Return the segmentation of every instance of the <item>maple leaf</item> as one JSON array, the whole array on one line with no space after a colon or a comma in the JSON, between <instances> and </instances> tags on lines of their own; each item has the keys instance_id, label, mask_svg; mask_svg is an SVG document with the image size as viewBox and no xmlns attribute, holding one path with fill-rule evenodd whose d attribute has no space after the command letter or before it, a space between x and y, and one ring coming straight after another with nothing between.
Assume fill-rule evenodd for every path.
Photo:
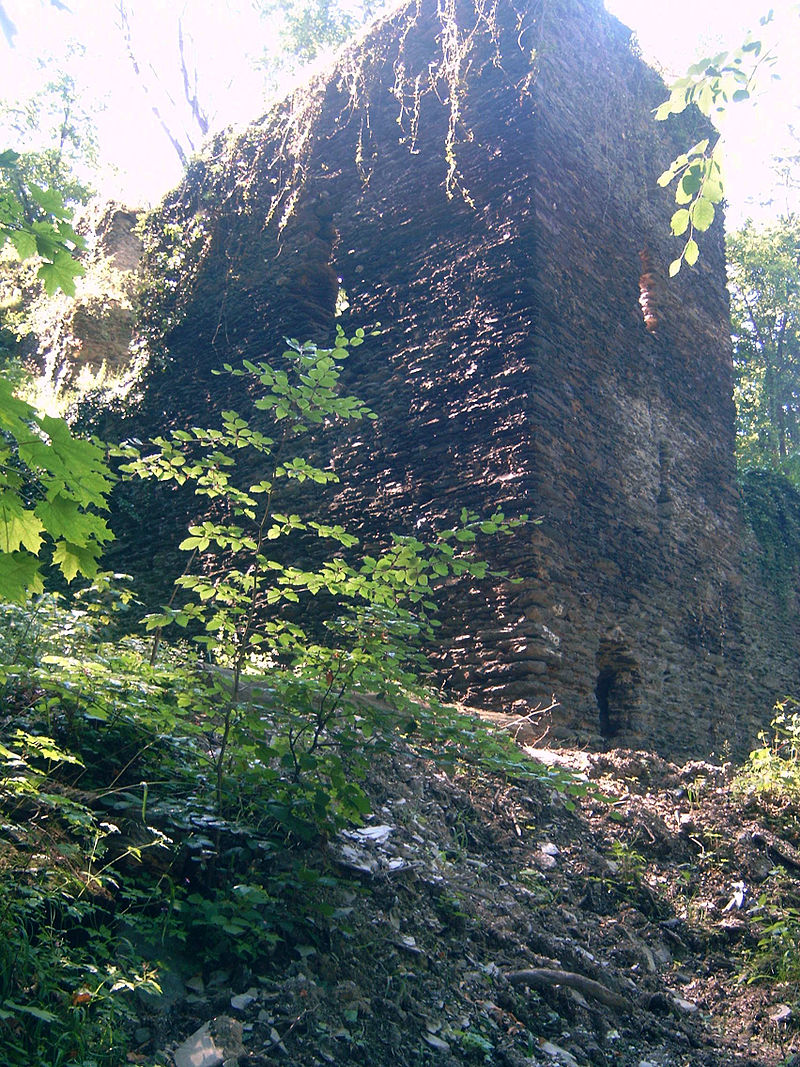
<instances>
[{"instance_id":1,"label":"maple leaf","mask_svg":"<svg viewBox=\"0 0 800 1067\"><path fill-rule=\"evenodd\" d=\"M0 552L13 553L23 547L36 555L42 543L41 535L43 528L41 521L31 512L24 509L16 493L12 490L0 491Z\"/></svg>"},{"instance_id":2,"label":"maple leaf","mask_svg":"<svg viewBox=\"0 0 800 1067\"><path fill-rule=\"evenodd\" d=\"M0 553L0 600L20 604L25 602L28 597L43 592L43 585L39 572L40 565L38 559L29 553L17 551L9 554Z\"/></svg>"},{"instance_id":3,"label":"maple leaf","mask_svg":"<svg viewBox=\"0 0 800 1067\"><path fill-rule=\"evenodd\" d=\"M53 498L42 501L35 507L35 512L47 531L55 538L60 537L76 546L85 547L92 541L103 542L111 539L111 534L104 520L95 515L85 512L75 500L57 494Z\"/></svg>"},{"instance_id":4,"label":"maple leaf","mask_svg":"<svg viewBox=\"0 0 800 1067\"><path fill-rule=\"evenodd\" d=\"M94 577L98 569L99 546L86 548L61 540L55 546L53 557L53 563L58 566L67 581L70 582L79 574L90 579Z\"/></svg>"},{"instance_id":5,"label":"maple leaf","mask_svg":"<svg viewBox=\"0 0 800 1067\"><path fill-rule=\"evenodd\" d=\"M66 249L61 248L55 252L52 261L43 263L39 269L38 275L42 280L48 295L54 295L59 288L69 296L75 296L75 278L84 274L84 268L70 254Z\"/></svg>"}]
</instances>

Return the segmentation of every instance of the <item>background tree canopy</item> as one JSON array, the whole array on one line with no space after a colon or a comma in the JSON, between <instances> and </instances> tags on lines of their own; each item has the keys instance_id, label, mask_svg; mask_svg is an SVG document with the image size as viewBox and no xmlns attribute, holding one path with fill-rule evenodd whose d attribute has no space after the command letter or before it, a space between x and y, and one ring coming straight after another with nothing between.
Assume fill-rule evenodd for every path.
<instances>
[{"instance_id":1,"label":"background tree canopy","mask_svg":"<svg viewBox=\"0 0 800 1067\"><path fill-rule=\"evenodd\" d=\"M5 172L5 180L15 182L15 194L22 201L31 222L40 210L31 202L26 187L32 183L58 192L66 205L86 204L92 195L91 176L98 166L98 150L95 125L85 99L72 75L63 70L54 73L40 89L26 99L0 102L0 125L6 129L8 139L23 148L15 162L15 170Z\"/></svg>"},{"instance_id":2,"label":"background tree canopy","mask_svg":"<svg viewBox=\"0 0 800 1067\"><path fill-rule=\"evenodd\" d=\"M743 466L765 468L783 472L796 481L800 475L800 223L796 217L789 217L761 229L750 221L739 231L729 235L727 245L729 261L732 325L738 425L738 459Z\"/></svg>"}]
</instances>

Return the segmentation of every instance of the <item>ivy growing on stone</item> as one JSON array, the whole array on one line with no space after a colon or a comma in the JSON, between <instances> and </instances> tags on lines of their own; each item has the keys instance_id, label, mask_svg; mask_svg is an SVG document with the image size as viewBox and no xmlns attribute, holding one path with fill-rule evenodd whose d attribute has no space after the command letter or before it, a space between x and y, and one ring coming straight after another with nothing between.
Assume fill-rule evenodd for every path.
<instances>
[{"instance_id":1,"label":"ivy growing on stone","mask_svg":"<svg viewBox=\"0 0 800 1067\"><path fill-rule=\"evenodd\" d=\"M763 552L763 566L765 575L782 594L789 595L800 570L800 493L794 484L781 472L751 469L741 474L741 490L745 514Z\"/></svg>"}]
</instances>

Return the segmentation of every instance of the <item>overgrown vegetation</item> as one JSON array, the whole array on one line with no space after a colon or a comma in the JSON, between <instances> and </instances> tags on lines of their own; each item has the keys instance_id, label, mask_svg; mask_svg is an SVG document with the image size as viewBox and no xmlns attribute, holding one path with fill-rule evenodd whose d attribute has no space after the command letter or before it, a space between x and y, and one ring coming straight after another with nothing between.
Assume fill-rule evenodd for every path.
<instances>
[{"instance_id":1,"label":"overgrown vegetation","mask_svg":"<svg viewBox=\"0 0 800 1067\"><path fill-rule=\"evenodd\" d=\"M752 222L728 237L727 248L729 263L737 417L737 452L740 466L767 469L783 473L797 484L800 431L798 424L800 357L800 305L798 301L797 266L800 255L800 229L795 218L788 216L767 227L756 227Z\"/></svg>"},{"instance_id":2,"label":"overgrown vegetation","mask_svg":"<svg viewBox=\"0 0 800 1067\"><path fill-rule=\"evenodd\" d=\"M759 743L733 780L732 793L779 835L772 847L773 858L777 861L752 905L752 913L759 923L757 945L745 953L744 974L750 982L785 983L796 989L800 983L800 952L797 945L800 932L800 910L793 881L786 877L780 861L791 866L796 855L791 841L797 841L800 822L800 705L796 699L788 698L778 704L769 730L759 734Z\"/></svg>"},{"instance_id":3,"label":"overgrown vegetation","mask_svg":"<svg viewBox=\"0 0 800 1067\"><path fill-rule=\"evenodd\" d=\"M745 514L762 548L765 575L786 597L794 590L800 565L800 486L798 410L800 403L800 324L798 302L797 269L800 239L796 217L788 213L766 227L749 222L727 237L727 246L736 413L736 455Z\"/></svg>"},{"instance_id":4,"label":"overgrown vegetation","mask_svg":"<svg viewBox=\"0 0 800 1067\"><path fill-rule=\"evenodd\" d=\"M800 709L800 705L796 699L788 698L777 705L776 714L771 723L771 734L764 730L759 736L759 746L751 752L749 759L736 778L733 790L740 794L765 795L776 802L800 800Z\"/></svg>"},{"instance_id":5,"label":"overgrown vegetation","mask_svg":"<svg viewBox=\"0 0 800 1067\"><path fill-rule=\"evenodd\" d=\"M791 596L800 566L800 493L794 484L785 475L771 470L747 469L740 474L740 483L745 515L762 549L762 565L765 578L786 597Z\"/></svg>"},{"instance_id":6,"label":"overgrown vegetation","mask_svg":"<svg viewBox=\"0 0 800 1067\"><path fill-rule=\"evenodd\" d=\"M296 946L319 946L335 916L331 898L342 877L332 869L324 843L343 825L361 822L369 807L358 781L365 764L401 734L451 768L466 761L512 779L545 781L563 792L573 787L571 780L532 765L513 744L432 701L408 677L401 701L353 693L318 735L320 681L290 668L272 670L255 689L233 701L227 679L210 674L187 645L162 649L162 663L150 665L150 647L136 638L105 642L109 597L116 614L133 606L106 581L69 607L58 595L43 596L27 607L7 607L2 620L7 658L0 672L3 688L0 873L4 954L18 966L3 968L0 1041L5 1063L41 1067L70 1062L115 1065L124 1051L135 989L158 993L159 960L180 945L195 962L213 967L244 961L266 972L293 956Z\"/></svg>"},{"instance_id":7,"label":"overgrown vegetation","mask_svg":"<svg viewBox=\"0 0 800 1067\"><path fill-rule=\"evenodd\" d=\"M189 562L171 603L146 621L156 641L136 635L136 599L117 576L99 575L91 586L69 597L54 592L4 610L0 879L3 891L4 952L21 960L2 991L0 1045L9 1065L116 1064L123 1053L136 990L158 994L158 961L166 944L182 946L201 962L247 961L268 968L291 956L297 945L314 946L336 920L330 892L340 883L323 845L347 825L360 824L370 807L360 781L368 762L400 736L448 768L472 763L504 778L543 781L563 793L586 793L586 785L530 763L513 743L446 708L424 687L424 642L434 634L436 584L487 572L473 551L479 536L509 536L521 521L462 513L460 523L427 539L395 536L375 555L353 556L357 541L341 528L279 508L284 487L312 487L335 480L335 473L303 453L311 433L334 421L372 417L358 399L339 395L338 374L349 347L364 340L360 332L351 340L339 334L334 350L293 344L282 367L250 364L241 370L260 386L251 419L225 411L220 428L171 433L141 450L122 449L125 475L191 484L209 516L191 527L183 544ZM297 567L297 550L266 554L299 537L334 547L315 567ZM304 603L326 600L316 632L291 613ZM167 643L165 627L187 627L192 640ZM132 636L109 641L111 623Z\"/></svg>"}]
</instances>

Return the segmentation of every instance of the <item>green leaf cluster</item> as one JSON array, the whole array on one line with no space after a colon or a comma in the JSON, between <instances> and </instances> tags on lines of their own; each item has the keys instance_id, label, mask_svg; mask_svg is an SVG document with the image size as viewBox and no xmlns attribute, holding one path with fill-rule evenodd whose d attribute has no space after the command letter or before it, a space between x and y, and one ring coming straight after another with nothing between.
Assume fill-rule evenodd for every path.
<instances>
[{"instance_id":1,"label":"green leaf cluster","mask_svg":"<svg viewBox=\"0 0 800 1067\"><path fill-rule=\"evenodd\" d=\"M29 595L43 591L41 550L46 543L52 563L69 583L78 575L90 578L97 574L99 554L112 535L99 511L104 511L113 480L100 445L74 437L65 421L38 414L31 406L14 395L13 383L0 379L0 600L22 603ZM70 225L71 214L65 207L60 192L22 183L18 171L20 156L11 150L0 153L0 248L10 241L22 259L36 256L42 261L39 273L49 294L59 289L74 294L74 278L84 271L73 255L84 244ZM31 204L36 208L32 215L25 207Z\"/></svg>"},{"instance_id":2,"label":"green leaf cluster","mask_svg":"<svg viewBox=\"0 0 800 1067\"><path fill-rule=\"evenodd\" d=\"M711 149L709 139L704 139L676 158L668 169L659 176L658 183L663 187L668 186L673 180L678 179L675 195L676 203L680 205L671 218L671 231L675 237L689 233L680 257L670 264L670 277L677 274L683 261L692 267L697 261L700 251L693 234L709 229L715 218L715 206L723 201L723 186L721 148L719 142Z\"/></svg>"},{"instance_id":3,"label":"green leaf cluster","mask_svg":"<svg viewBox=\"0 0 800 1067\"><path fill-rule=\"evenodd\" d=\"M0 248L8 242L12 242L21 260L37 257L42 261L38 272L50 296L60 289L69 295L75 294L75 278L85 271L74 254L85 247L85 242L74 230L71 224L72 212L64 205L62 194L55 189L43 188L32 182L22 187L19 177L20 154L7 149L0 153ZM36 207L33 215L27 206L32 204Z\"/></svg>"},{"instance_id":4,"label":"green leaf cluster","mask_svg":"<svg viewBox=\"0 0 800 1067\"><path fill-rule=\"evenodd\" d=\"M780 838L790 837L797 822L797 807L800 795L800 705L796 699L788 698L777 703L770 729L759 733L758 743L732 781L731 791L758 825L778 828ZM796 984L800 978L800 954L797 949L800 932L800 913L797 908L793 880L785 878L783 867L776 865L760 886L758 897L751 903L748 916L753 926L756 944L743 953L743 977L750 983L758 982Z\"/></svg>"},{"instance_id":5,"label":"green leaf cluster","mask_svg":"<svg viewBox=\"0 0 800 1067\"><path fill-rule=\"evenodd\" d=\"M78 575L90 578L96 574L102 548L113 536L100 512L107 509L107 499L113 480L105 460L104 450L95 442L74 437L64 420L38 415L30 405L14 396L11 383L0 379L0 599L20 603L31 593L42 592L42 547L46 542L51 548L51 561L69 583Z\"/></svg>"},{"instance_id":6,"label":"green leaf cluster","mask_svg":"<svg viewBox=\"0 0 800 1067\"><path fill-rule=\"evenodd\" d=\"M749 34L741 46L734 50L721 52L713 56L704 58L691 66L684 77L676 80L670 87L670 96L655 110L655 118L660 121L682 112L693 103L703 115L709 117L715 112L724 111L728 104L749 99L753 91L757 75L774 65L775 57L771 51L765 51L763 42Z\"/></svg>"},{"instance_id":7,"label":"green leaf cluster","mask_svg":"<svg viewBox=\"0 0 800 1067\"><path fill-rule=\"evenodd\" d=\"M686 75L672 83L669 96L654 112L656 120L663 121L674 115L681 114L693 105L706 117L723 112L729 105L750 99L775 61L774 53L765 48L761 40L749 35L739 48L705 58L690 67ZM717 134L712 138L706 138L679 155L659 177L658 184L666 188L676 181L675 200L677 208L671 219L671 233L677 237L686 237L681 254L670 263L669 277L677 276L683 263L694 266L700 255L695 235L709 230L716 216L716 208L724 199L724 179L721 137ZM762 21L762 26L771 19L771 15Z\"/></svg>"},{"instance_id":8,"label":"green leaf cluster","mask_svg":"<svg viewBox=\"0 0 800 1067\"><path fill-rule=\"evenodd\" d=\"M800 796L800 707L796 699L789 698L777 704L769 733L763 730L759 735L759 745L750 754L747 762L737 775L732 786L736 794L766 794L776 800L797 800Z\"/></svg>"}]
</instances>

